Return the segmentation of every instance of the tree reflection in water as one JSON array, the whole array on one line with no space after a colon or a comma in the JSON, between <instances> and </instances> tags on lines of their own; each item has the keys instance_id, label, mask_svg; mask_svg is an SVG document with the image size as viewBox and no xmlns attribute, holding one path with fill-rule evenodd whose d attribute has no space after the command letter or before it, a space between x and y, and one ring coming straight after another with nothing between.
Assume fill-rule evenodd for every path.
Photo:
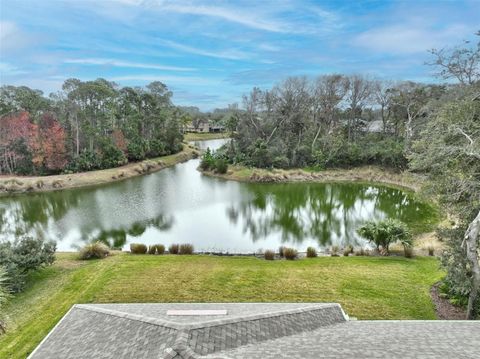
<instances>
[{"instance_id":1,"label":"tree reflection in water","mask_svg":"<svg viewBox=\"0 0 480 359\"><path fill-rule=\"evenodd\" d=\"M293 184L269 184L248 186L248 191L252 197L252 200L233 205L227 208L227 216L233 224L241 223L243 227L243 232L255 241L262 239L273 233L278 233L281 237L283 242L294 243L300 243L306 239L315 239L321 247L333 244L345 244L357 245L365 243L356 233L357 228L368 220L378 220L388 217L395 217L412 226L414 230L422 230L425 223L418 223L419 216L424 218L426 213L436 217L429 205L420 203L412 200L412 195L397 189L356 184Z\"/></svg>"},{"instance_id":2,"label":"tree reflection in water","mask_svg":"<svg viewBox=\"0 0 480 359\"><path fill-rule=\"evenodd\" d=\"M47 239L56 240L59 250L72 250L90 241L100 241L116 248L128 248L128 241L134 241L147 244L184 242L193 244L200 250L251 252L261 248L273 248L284 243L304 250L306 246L315 245L323 247L333 244L355 244L364 243L356 234L356 229L366 221L388 217L398 218L417 230L422 230L437 218L430 206L417 201L411 193L380 186L347 183L324 184L314 183L264 184L251 184L220 180L203 176L195 170L199 161L193 160L157 173L99 187L0 198L0 240L11 240L24 233L43 235Z\"/></svg>"}]
</instances>

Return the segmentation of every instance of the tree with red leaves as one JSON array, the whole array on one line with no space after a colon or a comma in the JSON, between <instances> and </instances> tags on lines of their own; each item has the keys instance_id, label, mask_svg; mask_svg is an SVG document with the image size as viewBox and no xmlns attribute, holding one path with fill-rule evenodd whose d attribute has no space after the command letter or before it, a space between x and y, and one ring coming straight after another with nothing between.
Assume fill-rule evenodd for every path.
<instances>
[{"instance_id":1,"label":"tree with red leaves","mask_svg":"<svg viewBox=\"0 0 480 359\"><path fill-rule=\"evenodd\" d=\"M66 148L65 143L66 135L64 129L51 113L46 113L41 118L39 122L37 138L38 149L35 151L35 155L33 159L34 165L38 168L47 170L49 172L56 172L62 170L67 163Z\"/></svg>"},{"instance_id":2,"label":"tree with red leaves","mask_svg":"<svg viewBox=\"0 0 480 359\"><path fill-rule=\"evenodd\" d=\"M30 121L30 115L26 112L21 112L0 118L0 173L8 173L27 172L31 166L32 151L36 146L36 134L39 127Z\"/></svg>"}]
</instances>

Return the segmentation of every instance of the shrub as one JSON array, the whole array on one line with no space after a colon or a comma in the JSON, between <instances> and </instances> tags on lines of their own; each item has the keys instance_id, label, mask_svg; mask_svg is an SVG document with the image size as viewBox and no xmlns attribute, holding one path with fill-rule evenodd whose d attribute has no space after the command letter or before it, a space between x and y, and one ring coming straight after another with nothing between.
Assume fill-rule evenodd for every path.
<instances>
[{"instance_id":1,"label":"shrub","mask_svg":"<svg viewBox=\"0 0 480 359\"><path fill-rule=\"evenodd\" d=\"M45 266L51 265L55 259L55 254L56 246L55 242L50 241L46 241L41 237L36 238L25 236L17 239L13 242L6 242L0 243L0 266L4 268L9 279L10 289L13 292L19 292L24 288L26 275L30 272Z\"/></svg>"},{"instance_id":2,"label":"shrub","mask_svg":"<svg viewBox=\"0 0 480 359\"><path fill-rule=\"evenodd\" d=\"M411 246L405 246L404 249L404 256L407 258L413 258L414 256L413 247Z\"/></svg>"},{"instance_id":3,"label":"shrub","mask_svg":"<svg viewBox=\"0 0 480 359\"><path fill-rule=\"evenodd\" d=\"M108 168L117 167L123 165L127 163L127 159L123 151L122 151L117 147L115 145L112 141L105 141L102 145L101 151L102 153L100 163L100 168Z\"/></svg>"},{"instance_id":4,"label":"shrub","mask_svg":"<svg viewBox=\"0 0 480 359\"><path fill-rule=\"evenodd\" d=\"M330 251L331 256L334 257L338 257L340 252L340 250L339 246L335 245L333 246L331 246Z\"/></svg>"},{"instance_id":5,"label":"shrub","mask_svg":"<svg viewBox=\"0 0 480 359\"><path fill-rule=\"evenodd\" d=\"M84 149L72 162L66 169L67 171L78 172L85 171L89 171L101 168L101 162L96 152L89 151Z\"/></svg>"},{"instance_id":6,"label":"shrub","mask_svg":"<svg viewBox=\"0 0 480 359\"><path fill-rule=\"evenodd\" d=\"M274 260L275 255L274 251L270 250L266 250L264 253L264 258L267 260Z\"/></svg>"},{"instance_id":7,"label":"shrub","mask_svg":"<svg viewBox=\"0 0 480 359\"><path fill-rule=\"evenodd\" d=\"M289 167L289 161L287 157L285 156L278 156L274 158L272 163L273 167L278 168L284 168L284 169Z\"/></svg>"},{"instance_id":8,"label":"shrub","mask_svg":"<svg viewBox=\"0 0 480 359\"><path fill-rule=\"evenodd\" d=\"M377 250L381 253L388 254L390 244L398 241L404 246L412 246L412 236L405 224L395 219L387 219L377 223L373 222L368 222L357 230L358 234L375 244Z\"/></svg>"},{"instance_id":9,"label":"shrub","mask_svg":"<svg viewBox=\"0 0 480 359\"><path fill-rule=\"evenodd\" d=\"M148 156L151 157L156 157L166 155L166 149L165 144L161 141L157 139L154 139L149 141L148 152Z\"/></svg>"},{"instance_id":10,"label":"shrub","mask_svg":"<svg viewBox=\"0 0 480 359\"><path fill-rule=\"evenodd\" d=\"M358 256L369 256L370 254L370 252L369 251L364 249L365 248L360 248L359 250L355 251L355 255Z\"/></svg>"},{"instance_id":11,"label":"shrub","mask_svg":"<svg viewBox=\"0 0 480 359\"><path fill-rule=\"evenodd\" d=\"M351 254L353 254L353 247L350 245L348 245L344 248L343 255L348 257Z\"/></svg>"},{"instance_id":12,"label":"shrub","mask_svg":"<svg viewBox=\"0 0 480 359\"><path fill-rule=\"evenodd\" d=\"M109 252L109 247L103 243L99 242L95 242L86 245L82 248L80 249L79 254L79 258L83 260L96 259L100 259L104 258L109 255L110 251Z\"/></svg>"},{"instance_id":13,"label":"shrub","mask_svg":"<svg viewBox=\"0 0 480 359\"><path fill-rule=\"evenodd\" d=\"M7 286L8 279L6 270L2 267L0 267L0 334L5 333L5 327L4 323L2 319L5 313L4 312L4 306L10 296L9 292L9 288Z\"/></svg>"},{"instance_id":14,"label":"shrub","mask_svg":"<svg viewBox=\"0 0 480 359\"><path fill-rule=\"evenodd\" d=\"M130 252L133 254L146 254L147 252L147 246L144 244L135 243L131 243L130 246Z\"/></svg>"},{"instance_id":15,"label":"shrub","mask_svg":"<svg viewBox=\"0 0 480 359\"><path fill-rule=\"evenodd\" d=\"M128 159L130 160L137 161L145 159L148 151L148 144L146 140L141 139L137 139L128 143L127 147Z\"/></svg>"},{"instance_id":16,"label":"shrub","mask_svg":"<svg viewBox=\"0 0 480 359\"><path fill-rule=\"evenodd\" d=\"M214 163L215 172L219 173L220 174L224 174L227 172L228 168L228 164L226 160L222 158L218 158L220 159L216 159Z\"/></svg>"},{"instance_id":17,"label":"shrub","mask_svg":"<svg viewBox=\"0 0 480 359\"><path fill-rule=\"evenodd\" d=\"M297 250L296 250L292 248L284 248L283 252L284 256L287 260L292 260L296 259L298 254Z\"/></svg>"},{"instance_id":18,"label":"shrub","mask_svg":"<svg viewBox=\"0 0 480 359\"><path fill-rule=\"evenodd\" d=\"M165 246L161 244L157 244L156 246L155 244L156 249L156 253L159 255L163 255L165 252Z\"/></svg>"},{"instance_id":19,"label":"shrub","mask_svg":"<svg viewBox=\"0 0 480 359\"><path fill-rule=\"evenodd\" d=\"M156 245L150 245L148 248L148 254L154 255L158 252L157 251Z\"/></svg>"},{"instance_id":20,"label":"shrub","mask_svg":"<svg viewBox=\"0 0 480 359\"><path fill-rule=\"evenodd\" d=\"M200 163L200 168L203 170L209 170L213 168L214 168L215 159L209 147L207 149L203 155Z\"/></svg>"},{"instance_id":21,"label":"shrub","mask_svg":"<svg viewBox=\"0 0 480 359\"><path fill-rule=\"evenodd\" d=\"M284 251L286 247L284 246L280 246L279 249L279 255L282 259L284 256Z\"/></svg>"},{"instance_id":22,"label":"shrub","mask_svg":"<svg viewBox=\"0 0 480 359\"><path fill-rule=\"evenodd\" d=\"M434 256L435 252L435 248L433 246L429 246L427 247L428 255L430 256Z\"/></svg>"},{"instance_id":23,"label":"shrub","mask_svg":"<svg viewBox=\"0 0 480 359\"><path fill-rule=\"evenodd\" d=\"M308 247L307 249L306 256L309 258L317 257L317 252L315 248L313 247Z\"/></svg>"},{"instance_id":24,"label":"shrub","mask_svg":"<svg viewBox=\"0 0 480 359\"><path fill-rule=\"evenodd\" d=\"M179 246L178 253L178 254L183 255L189 255L193 254L194 250L194 246L191 244L182 244Z\"/></svg>"},{"instance_id":25,"label":"shrub","mask_svg":"<svg viewBox=\"0 0 480 359\"><path fill-rule=\"evenodd\" d=\"M179 252L179 244L171 244L168 249L169 254L178 254Z\"/></svg>"}]
</instances>

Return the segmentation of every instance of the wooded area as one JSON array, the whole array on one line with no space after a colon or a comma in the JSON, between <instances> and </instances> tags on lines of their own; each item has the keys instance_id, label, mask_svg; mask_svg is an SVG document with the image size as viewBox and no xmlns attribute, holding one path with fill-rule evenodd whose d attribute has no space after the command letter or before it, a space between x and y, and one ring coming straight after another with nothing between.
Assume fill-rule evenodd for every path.
<instances>
[{"instance_id":1,"label":"wooded area","mask_svg":"<svg viewBox=\"0 0 480 359\"><path fill-rule=\"evenodd\" d=\"M133 161L175 153L181 150L182 133L181 118L182 112L171 103L172 94L162 82L153 82L144 88L120 87L114 83L101 79L83 82L77 79L65 80L61 91L47 98L39 91L26 87L2 86L0 92L0 173L33 174L50 174L64 172L75 172L114 167Z\"/></svg>"},{"instance_id":2,"label":"wooded area","mask_svg":"<svg viewBox=\"0 0 480 359\"><path fill-rule=\"evenodd\" d=\"M231 144L215 155L230 162L260 167L306 167L323 168L374 164L419 172L429 177L429 186L425 190L434 199L444 204L448 214L455 219L452 228L439 231L448 246L441 261L448 272L446 280L451 296L467 306L468 318L474 319L480 311L480 61L480 43L466 43L460 46L431 51L433 59L428 65L435 69L439 77L450 82L443 84L421 84L410 82L391 83L357 75L324 75L312 80L305 77L292 77L266 91L255 88L243 99L244 112L238 115L237 132ZM373 122L382 126L371 127Z\"/></svg>"}]
</instances>

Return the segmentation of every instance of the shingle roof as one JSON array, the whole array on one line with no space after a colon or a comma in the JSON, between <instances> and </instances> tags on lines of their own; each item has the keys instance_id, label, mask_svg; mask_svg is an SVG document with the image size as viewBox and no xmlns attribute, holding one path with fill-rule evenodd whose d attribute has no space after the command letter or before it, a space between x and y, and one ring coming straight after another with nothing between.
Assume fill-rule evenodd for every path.
<instances>
[{"instance_id":1,"label":"shingle roof","mask_svg":"<svg viewBox=\"0 0 480 359\"><path fill-rule=\"evenodd\" d=\"M480 322L414 321L349 321L338 304L326 303L247 303L193 304L101 304L75 305L63 318L31 355L30 359L105 358L176 358L355 358L438 358L480 358ZM224 316L169 316L166 311L173 310L205 310L226 309L228 314Z\"/></svg>"}]
</instances>

